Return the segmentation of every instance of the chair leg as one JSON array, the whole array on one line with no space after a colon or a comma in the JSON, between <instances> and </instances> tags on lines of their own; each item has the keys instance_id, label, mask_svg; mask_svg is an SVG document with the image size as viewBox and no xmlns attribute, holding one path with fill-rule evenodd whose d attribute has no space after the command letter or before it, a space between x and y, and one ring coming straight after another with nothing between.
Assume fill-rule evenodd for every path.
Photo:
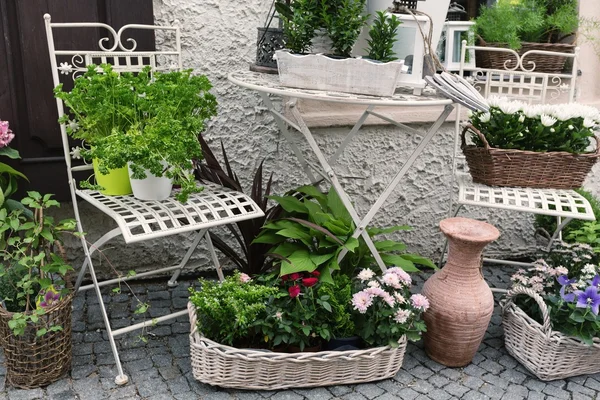
<instances>
[{"instance_id":1,"label":"chair leg","mask_svg":"<svg viewBox=\"0 0 600 400\"><path fill-rule=\"evenodd\" d=\"M438 262L438 268L442 268L442 266L445 256L448 246L448 239L446 238L444 242L444 244L440 258ZM463 205L459 204L452 215L452 217L456 217L460 211L463 207Z\"/></svg>"},{"instance_id":2,"label":"chair leg","mask_svg":"<svg viewBox=\"0 0 600 400\"><path fill-rule=\"evenodd\" d=\"M567 224L571 222L573 218L566 218L561 222L559 221L561 221L560 217L557 217L557 227L555 231L549 241L546 251L549 252L551 251L553 243L556 239L562 240L562 231L565 227Z\"/></svg>"},{"instance_id":3,"label":"chair leg","mask_svg":"<svg viewBox=\"0 0 600 400\"><path fill-rule=\"evenodd\" d=\"M214 265L216 269L219 280L222 281L224 280L224 275L214 248L213 245L210 235L208 231L204 234L205 241Z\"/></svg>"},{"instance_id":4,"label":"chair leg","mask_svg":"<svg viewBox=\"0 0 600 400\"><path fill-rule=\"evenodd\" d=\"M206 235L208 231L207 229L202 229L196 233L196 236L181 262L180 263L167 283L169 287L176 287L178 284L177 279L180 274L182 269L186 265L194 251L197 247L202 237Z\"/></svg>"}]
</instances>

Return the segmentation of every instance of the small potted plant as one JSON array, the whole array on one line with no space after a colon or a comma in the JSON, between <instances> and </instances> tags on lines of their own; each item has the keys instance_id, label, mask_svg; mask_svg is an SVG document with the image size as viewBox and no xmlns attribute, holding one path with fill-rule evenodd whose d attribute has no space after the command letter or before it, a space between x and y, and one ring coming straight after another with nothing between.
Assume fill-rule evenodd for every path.
<instances>
[{"instance_id":1,"label":"small potted plant","mask_svg":"<svg viewBox=\"0 0 600 400\"><path fill-rule=\"evenodd\" d=\"M212 85L204 75L193 76L192 70L152 73L150 67L146 67L136 74L125 73L112 77L115 73L110 65L103 65L99 68L90 65L87 72L75 81L75 89L81 84L85 88L90 83L84 82L88 76L99 81L98 85L105 89L102 82L109 82L119 106L116 112L126 120L125 126L110 129L108 134L94 134L90 149L83 152L84 157L98 160L98 171L105 175L109 170L127 167L132 183L135 197L145 200L162 200L170 195L172 183L180 185L181 189L177 196L180 201L185 202L190 193L202 190L196 184L192 172L192 161L203 158L197 136L204 130L206 119L216 115L216 99L209 91ZM78 110L78 105L88 107L87 100L91 89L86 89L86 97L80 98L80 92L63 93L59 87L55 92L57 97L64 99L78 119L74 123L83 125L73 132L73 127L67 129L73 136L85 139L93 129L88 128L79 133L79 129L95 125L95 113L90 117ZM103 80L97 75L110 76L111 80Z\"/></svg>"},{"instance_id":2,"label":"small potted plant","mask_svg":"<svg viewBox=\"0 0 600 400\"><path fill-rule=\"evenodd\" d=\"M490 112L477 111L470 115L471 125L467 126L463 132L462 147L474 182L499 186L517 186L568 189L581 187L585 178L600 156L600 147L594 133L600 122L600 113L595 108L575 103L551 105L531 105L518 101L510 101L504 98L494 97L489 100ZM465 136L470 129L474 145L467 145ZM595 145L595 151L589 152L589 145Z\"/></svg>"},{"instance_id":3,"label":"small potted plant","mask_svg":"<svg viewBox=\"0 0 600 400\"><path fill-rule=\"evenodd\" d=\"M16 209L8 213L6 209L0 209L0 249L3 261L0 265L0 294L4 300L0 309L0 340L5 353L7 382L15 387L29 388L47 385L57 380L71 368L71 307L73 294L67 275L73 268L65 262L60 238L61 234L74 231L76 222L71 219L56 223L48 214L48 209L60 205L48 195L42 195L36 192L30 192L21 202L33 212L33 219L28 218L24 210Z\"/></svg>"},{"instance_id":4,"label":"small potted plant","mask_svg":"<svg viewBox=\"0 0 600 400\"><path fill-rule=\"evenodd\" d=\"M482 45L494 47L507 47L517 51L521 55L530 50L538 50L568 53L573 53L575 45L563 42L576 32L579 21L577 1L573 0L558 1L548 0L539 1L533 0L527 0L518 2L500 1L489 7L483 6L479 15L475 20L474 30ZM523 66L529 68L528 61L535 62L535 72L560 73L567 59L550 55L532 54L523 62ZM501 69L508 67L516 67L514 57L508 56L504 53L488 51L481 51L476 54L478 67Z\"/></svg>"},{"instance_id":5,"label":"small potted plant","mask_svg":"<svg viewBox=\"0 0 600 400\"><path fill-rule=\"evenodd\" d=\"M285 86L322 90L346 92L379 96L392 96L395 90L397 80L403 65L403 61L377 62L370 60L351 57L351 53L361 31L369 16L363 14L366 0L342 0L317 2L309 0L295 0L288 6L280 2L277 5L279 13L284 22L284 31L287 49L276 51L278 64L280 83ZM317 27L322 27L332 41L333 55L313 54L302 54L309 50ZM389 36L395 36L396 29L382 31L380 28L390 27L387 22L374 29L389 40Z\"/></svg>"},{"instance_id":6,"label":"small potted plant","mask_svg":"<svg viewBox=\"0 0 600 400\"><path fill-rule=\"evenodd\" d=\"M506 347L508 352L541 380L567 379L567 377L600 372L600 318L599 314L600 300L600 266L590 263L594 253L588 245L572 244L563 244L559 248L548 256L548 263L542 259L535 262L533 267L519 271L511 277L512 286L501 304Z\"/></svg>"}]
</instances>

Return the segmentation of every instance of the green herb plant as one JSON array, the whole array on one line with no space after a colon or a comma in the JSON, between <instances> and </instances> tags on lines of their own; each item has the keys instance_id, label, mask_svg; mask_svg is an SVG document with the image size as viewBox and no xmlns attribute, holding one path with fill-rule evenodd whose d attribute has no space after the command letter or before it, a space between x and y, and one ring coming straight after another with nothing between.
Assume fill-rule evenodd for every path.
<instances>
[{"instance_id":1,"label":"green herb plant","mask_svg":"<svg viewBox=\"0 0 600 400\"><path fill-rule=\"evenodd\" d=\"M275 4L275 8L278 13L283 24L284 37L286 48L297 54L304 54L309 52L318 22L317 12L319 4L317 0L296 0L288 1L278 0Z\"/></svg>"},{"instance_id":2,"label":"green herb plant","mask_svg":"<svg viewBox=\"0 0 600 400\"><path fill-rule=\"evenodd\" d=\"M351 277L357 268L368 268L375 262L363 238L356 239L352 237L356 227L341 200L333 189L327 195L311 185L298 188L291 194L283 196L269 196L274 200L286 211L280 218L266 224L253 243L265 243L273 246L268 253L274 260L281 276L297 272L310 272L318 270L323 281L333 283L331 271L339 271ZM407 271L419 271L414 264L419 264L435 268L435 266L430 260L415 254L400 253L407 249L403 243L391 240L375 240L374 244L386 265L397 265ZM371 237L410 229L406 226L394 226L386 229L370 228L366 230ZM349 250L342 262L338 264L338 256L343 249Z\"/></svg>"},{"instance_id":3,"label":"green herb plant","mask_svg":"<svg viewBox=\"0 0 600 400\"><path fill-rule=\"evenodd\" d=\"M75 220L69 219L55 223L53 218L47 215L47 209L60 206L58 202L52 199L50 194L43 195L30 191L21 203L33 211L33 219L28 218L23 209L16 209L10 212L5 209L0 209L0 254L3 261L0 265L0 278L7 292L2 293L8 309L14 313L8 325L16 336L23 335L34 330L37 336L42 336L49 332L61 330L62 326L52 325L51 320L44 318L47 309L63 299L71 292L65 281L65 277L72 267L66 263L62 254L61 235L65 233L73 233L75 226Z\"/></svg>"},{"instance_id":4,"label":"green herb plant","mask_svg":"<svg viewBox=\"0 0 600 400\"><path fill-rule=\"evenodd\" d=\"M209 91L212 85L204 75L193 76L192 70L151 73L149 65L136 74L115 72L111 65L105 64L99 67L91 65L83 76L76 79L74 89L70 92L62 92L62 85L55 87L55 96L63 100L73 116L63 116L59 121L66 126L67 133L77 139L83 139L92 147L81 154L88 159L98 159L100 172L106 175L109 171L129 165L134 179L144 179L147 171L159 177L165 175L182 187L176 198L185 203L190 193L200 191L191 172L193 168L192 161L202 159L202 152L197 137L205 128L205 121L216 114L217 101Z\"/></svg>"},{"instance_id":5,"label":"green herb plant","mask_svg":"<svg viewBox=\"0 0 600 400\"><path fill-rule=\"evenodd\" d=\"M331 322L331 336L334 338L349 338L355 335L355 326L353 316L351 303L352 297L352 281L348 276L341 274L337 274L333 276L333 284L323 283L319 289L319 295L328 296L328 302L331 308L331 312L329 315Z\"/></svg>"},{"instance_id":6,"label":"green herb plant","mask_svg":"<svg viewBox=\"0 0 600 400\"><path fill-rule=\"evenodd\" d=\"M591 246L593 250L596 254L600 253L600 222L596 221L587 221L582 224L578 229L572 229L566 237L569 242L574 242Z\"/></svg>"},{"instance_id":7,"label":"green herb plant","mask_svg":"<svg viewBox=\"0 0 600 400\"><path fill-rule=\"evenodd\" d=\"M366 0L321 0L321 11L320 20L328 35L332 42L332 46L335 55L346 57L350 57L354 45L357 41L363 27L368 19L369 15L363 15L366 3Z\"/></svg>"},{"instance_id":8,"label":"green herb plant","mask_svg":"<svg viewBox=\"0 0 600 400\"><path fill-rule=\"evenodd\" d=\"M235 271L233 276L226 277L223 282L200 279L200 290L189 287L190 295L190 302L195 306L197 318L197 326L200 332L207 338L222 344L239 347L261 346L265 343L257 327L257 320L264 320L266 316L266 307L268 300L278 292L278 288L257 283L251 280L249 276Z\"/></svg>"},{"instance_id":9,"label":"green herb plant","mask_svg":"<svg viewBox=\"0 0 600 400\"><path fill-rule=\"evenodd\" d=\"M377 60L383 62L390 62L398 59L393 50L393 46L397 39L398 26L403 22L393 14L388 18L387 14L381 11L377 11L377 16L369 32L368 47L366 50L368 54L367 57L373 60Z\"/></svg>"}]
</instances>

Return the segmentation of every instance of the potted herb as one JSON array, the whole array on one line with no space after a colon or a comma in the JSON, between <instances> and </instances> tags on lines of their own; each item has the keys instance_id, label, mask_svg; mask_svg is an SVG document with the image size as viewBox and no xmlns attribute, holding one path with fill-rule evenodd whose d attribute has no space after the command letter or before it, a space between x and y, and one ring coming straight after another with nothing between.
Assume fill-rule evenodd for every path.
<instances>
[{"instance_id":1,"label":"potted herb","mask_svg":"<svg viewBox=\"0 0 600 400\"><path fill-rule=\"evenodd\" d=\"M562 42L576 32L579 21L577 1L573 0L525 0L518 2L501 1L490 7L483 6L479 15L475 20L474 30L483 45L488 45L494 47L508 47L517 51L521 55L530 50L538 50L560 52L573 52L575 45ZM477 54L478 67L501 69L515 66L515 59L503 53L487 51L482 51ZM567 58L535 54L528 57L523 66L528 66L527 61L536 62L535 72L561 72Z\"/></svg>"},{"instance_id":2,"label":"potted herb","mask_svg":"<svg viewBox=\"0 0 600 400\"><path fill-rule=\"evenodd\" d=\"M333 1L295 0L289 6L279 3L277 8L284 23L284 35L288 38L286 44L287 49L276 51L278 64L280 83L285 86L322 90L337 91L380 96L392 96L395 90L397 80L404 61L380 63L365 59L351 58L351 51L363 27L368 19L368 15L363 15L366 0L337 0ZM313 54L302 54L309 49L316 27L322 27L332 41L333 55ZM303 24L308 29L298 29L297 18L302 18ZM304 33L299 40L300 33Z\"/></svg>"},{"instance_id":3,"label":"potted herb","mask_svg":"<svg viewBox=\"0 0 600 400\"><path fill-rule=\"evenodd\" d=\"M600 266L588 262L594 256L589 246L562 244L562 251L550 255L548 262L541 259L535 262L532 268L519 270L512 278L512 287L501 304L506 346L508 352L541 380L565 379L571 376L600 373L600 318L599 314L600 300Z\"/></svg>"},{"instance_id":4,"label":"potted herb","mask_svg":"<svg viewBox=\"0 0 600 400\"><path fill-rule=\"evenodd\" d=\"M94 136L91 148L83 152L84 157L98 159L98 171L105 174L111 169L127 167L132 183L141 186L134 186L134 195L145 200L160 200L169 196L171 191L171 180L182 187L177 196L180 201L185 202L190 193L200 191L191 172L193 168L192 161L202 159L201 148L197 138L198 134L204 130L206 119L216 115L216 99L209 91L212 85L204 75L194 76L191 70L151 73L150 67L146 67L137 74L123 73L109 81L118 98L117 102L122 104L118 109L118 113L127 119L127 125L119 129L111 129L110 134ZM102 65L99 72L91 65L83 78L76 79L75 88L89 75L93 80L98 74L111 76L115 73L110 65ZM85 104L85 99L77 99L78 94L66 93L57 90L57 97L68 99L67 105L77 108L76 104ZM74 111L84 127L95 122L87 120L87 116ZM159 190L147 192L147 188ZM151 180L141 182L147 177Z\"/></svg>"},{"instance_id":5,"label":"potted herb","mask_svg":"<svg viewBox=\"0 0 600 400\"><path fill-rule=\"evenodd\" d=\"M319 294L329 296L328 302L332 308L331 317L331 339L326 344L326 350L357 350L360 346L360 339L356 334L351 302L353 291L353 287L351 279L346 275L337 273L333 277L333 284L323 283L319 290Z\"/></svg>"},{"instance_id":6,"label":"potted herb","mask_svg":"<svg viewBox=\"0 0 600 400\"><path fill-rule=\"evenodd\" d=\"M373 60L384 62L389 62L397 60L396 55L393 50L393 46L397 39L398 26L403 22L393 14L389 15L386 13L381 11L377 11L377 16L369 32L368 46L367 50L367 57Z\"/></svg>"},{"instance_id":7,"label":"potted herb","mask_svg":"<svg viewBox=\"0 0 600 400\"><path fill-rule=\"evenodd\" d=\"M472 124L464 130L462 147L474 181L488 185L554 188L581 188L584 179L600 156L600 147L594 133L600 122L600 113L595 108L575 103L552 105L529 105L522 102L496 97L489 99L490 112L477 111L471 114L470 119ZM472 138L474 145L467 145L465 135L468 130L474 132ZM595 145L596 149L590 153L589 145Z\"/></svg>"},{"instance_id":8,"label":"potted herb","mask_svg":"<svg viewBox=\"0 0 600 400\"><path fill-rule=\"evenodd\" d=\"M52 217L48 216L48 209L60 205L48 195L42 195L36 192L29 192L21 202L33 212L33 219L28 218L24 210L18 209L9 212L5 209L0 209L0 249L3 261L0 265L0 294L4 300L0 310L0 340L5 353L8 383L14 386L26 388L38 387L54 382L70 369L71 359L71 306L73 294L67 275L73 268L65 262L59 235L75 230L75 221L71 219L55 223Z\"/></svg>"},{"instance_id":9,"label":"potted herb","mask_svg":"<svg viewBox=\"0 0 600 400\"><path fill-rule=\"evenodd\" d=\"M419 340L426 327L421 315L429 308L429 302L422 294L410 294L411 277L406 272L399 268L395 267L389 269L379 277L370 269L362 269L356 277L357 288L351 300L355 316L356 331L368 347L385 346L398 347L404 336L413 341Z\"/></svg>"}]
</instances>

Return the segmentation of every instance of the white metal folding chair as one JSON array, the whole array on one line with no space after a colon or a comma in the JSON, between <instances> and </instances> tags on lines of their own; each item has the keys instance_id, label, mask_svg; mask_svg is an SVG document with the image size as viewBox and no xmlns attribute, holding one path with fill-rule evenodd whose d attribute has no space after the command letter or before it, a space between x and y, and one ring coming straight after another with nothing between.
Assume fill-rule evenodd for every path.
<instances>
[{"instance_id":1,"label":"white metal folding chair","mask_svg":"<svg viewBox=\"0 0 600 400\"><path fill-rule=\"evenodd\" d=\"M79 233L84 232L77 202L78 198L86 201L115 220L118 227L105 234L90 246L82 235L81 243L85 254L85 261L80 269L75 288L80 291L94 289L98 298L98 302L118 371L115 381L119 385L128 383L128 379L123 371L114 337L163 321L187 314L185 310L119 329L112 329L100 290L102 286L118 283L134 277L122 277L99 282L90 256L114 237L122 236L126 244L164 237L185 232L195 232L194 239L180 264L135 275L141 277L173 271L171 278L168 282L168 286L176 286L179 275L202 238L205 242L220 279L223 275L208 232L209 228L263 216L262 210L249 196L214 185L207 185L204 191L192 195L184 205L172 196L164 201L140 201L131 196L106 196L96 191L78 189L72 173L92 169L91 165L73 165L69 141L64 125L60 128L74 213ZM74 80L84 72L89 64L111 63L116 71L139 71L145 66L150 65L154 71L182 69L180 37L179 28L132 24L115 31L111 26L100 23L52 23L50 15L44 15L54 85L61 83L61 78ZM56 49L53 30L62 28L105 29L108 36L99 40L97 49ZM147 51L136 51L136 40L122 36L128 29L139 29L173 35L172 48L167 50ZM87 270L90 274L92 284L81 286ZM58 116L64 115L63 102L57 99Z\"/></svg>"},{"instance_id":2,"label":"white metal folding chair","mask_svg":"<svg viewBox=\"0 0 600 400\"><path fill-rule=\"evenodd\" d=\"M473 46L469 46L463 40L461 51L459 76L464 76L466 71L471 73L467 78L486 98L493 95L503 96L529 103L544 103L566 95L566 102L574 102L576 90L578 47L572 54L541 51L530 51L520 56L515 51L508 49ZM574 190L543 189L512 187L492 187L473 183L467 169L466 162L461 150L461 129L460 118L456 118L455 127L453 170L453 177L458 186L458 198L454 200L454 192L451 211L455 217L465 206L472 206L515 211L553 216L557 218L557 228L550 239L548 251L551 247L553 241L560 237L562 229L573 219L594 220L595 216L588 201ZM473 50L477 52L498 52L510 54L504 69L487 69L470 66L465 62L467 53L473 54ZM535 63L528 57L532 54L541 54L559 57L565 57L572 63L569 71L562 73L545 73L535 72ZM531 264L514 261L483 258L487 262L527 266ZM445 255L446 245L440 260L440 267ZM457 116L462 112L458 105Z\"/></svg>"}]
</instances>

